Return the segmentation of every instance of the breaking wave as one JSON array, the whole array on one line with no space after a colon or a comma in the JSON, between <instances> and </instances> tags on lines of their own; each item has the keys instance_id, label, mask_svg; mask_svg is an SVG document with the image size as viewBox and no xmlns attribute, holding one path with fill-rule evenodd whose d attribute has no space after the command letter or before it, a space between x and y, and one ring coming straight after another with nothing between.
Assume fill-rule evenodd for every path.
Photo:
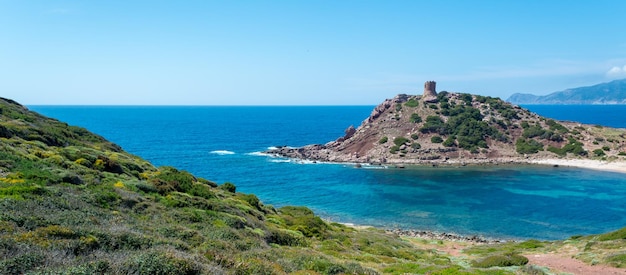
<instances>
[{"instance_id":1,"label":"breaking wave","mask_svg":"<svg viewBox=\"0 0 626 275\"><path fill-rule=\"evenodd\" d=\"M223 155L231 155L235 154L235 152L226 150L216 150L209 152L210 154Z\"/></svg>"}]
</instances>

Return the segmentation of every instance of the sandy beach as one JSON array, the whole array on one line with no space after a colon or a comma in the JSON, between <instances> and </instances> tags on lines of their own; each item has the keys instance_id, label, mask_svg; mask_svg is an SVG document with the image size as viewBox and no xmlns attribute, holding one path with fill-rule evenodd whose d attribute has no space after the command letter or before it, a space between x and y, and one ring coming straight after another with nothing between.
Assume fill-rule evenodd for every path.
<instances>
[{"instance_id":1,"label":"sandy beach","mask_svg":"<svg viewBox=\"0 0 626 275\"><path fill-rule=\"evenodd\" d=\"M598 160L578 159L538 159L534 160L530 160L527 162L531 164L550 165L555 165L569 167L574 167L590 169L623 173L626 173L626 162L620 161L602 161Z\"/></svg>"}]
</instances>

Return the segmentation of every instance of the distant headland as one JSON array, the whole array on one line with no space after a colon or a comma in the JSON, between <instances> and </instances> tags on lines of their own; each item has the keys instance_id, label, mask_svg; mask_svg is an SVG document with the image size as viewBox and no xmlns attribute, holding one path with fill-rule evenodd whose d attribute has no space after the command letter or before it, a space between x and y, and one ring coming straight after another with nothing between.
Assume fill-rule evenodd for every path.
<instances>
[{"instance_id":1,"label":"distant headland","mask_svg":"<svg viewBox=\"0 0 626 275\"><path fill-rule=\"evenodd\" d=\"M343 162L379 165L450 165L455 166L513 164L544 164L570 166L626 172L626 130L571 122L564 122L542 117L523 108L493 97L443 91L438 93L435 81L427 81L422 95L412 95L400 94L379 104L357 129L350 125L345 131L345 135L325 144L317 144L296 148L281 146L266 152L280 156L318 161Z\"/></svg>"},{"instance_id":2,"label":"distant headland","mask_svg":"<svg viewBox=\"0 0 626 275\"><path fill-rule=\"evenodd\" d=\"M562 91L552 93L544 96L540 96L529 94L516 93L509 97L506 101L516 104L566 104L570 105L593 104L626 104L626 78L605 83L584 87L573 88Z\"/></svg>"}]
</instances>

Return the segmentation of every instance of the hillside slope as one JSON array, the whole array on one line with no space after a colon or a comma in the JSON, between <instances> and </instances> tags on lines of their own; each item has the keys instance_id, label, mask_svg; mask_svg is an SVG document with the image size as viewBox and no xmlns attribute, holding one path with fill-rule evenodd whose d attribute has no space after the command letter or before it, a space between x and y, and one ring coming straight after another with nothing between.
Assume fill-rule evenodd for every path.
<instances>
[{"instance_id":1,"label":"hillside slope","mask_svg":"<svg viewBox=\"0 0 626 275\"><path fill-rule=\"evenodd\" d=\"M560 249L569 242L542 242L539 246L536 241L484 245L480 243L454 242L452 246L461 245L468 249L462 257L446 253L450 241L410 239L376 229L356 229L339 224L325 222L305 207L283 207L278 209L264 204L254 195L238 193L232 183L217 184L171 167L155 167L138 157L126 153L118 146L84 129L41 116L10 100L0 98L0 274L381 274L543 274L542 270L535 267L521 267L529 261L518 254L537 253L539 248ZM623 247L626 237L622 231L576 239L576 245L592 248L580 260L617 266L626 265L626 258L614 253L615 247Z\"/></svg>"},{"instance_id":2,"label":"hillside slope","mask_svg":"<svg viewBox=\"0 0 626 275\"><path fill-rule=\"evenodd\" d=\"M542 117L527 110L495 98L469 94L426 91L430 93L421 96L401 94L378 105L367 119L356 129L351 127L346 130L346 135L324 145L311 145L300 148L281 147L267 152L284 156L322 161L328 161L385 164L446 164L455 165L473 163L522 163L551 158L614 160L624 160L626 148L626 129L615 129L570 122L560 122Z\"/></svg>"},{"instance_id":3,"label":"hillside slope","mask_svg":"<svg viewBox=\"0 0 626 275\"><path fill-rule=\"evenodd\" d=\"M510 96L506 101L516 104L626 104L626 79L622 79L620 80L615 80L607 83L603 83L591 86L574 88L552 93L544 96L538 96L530 94L521 94L517 93Z\"/></svg>"}]
</instances>

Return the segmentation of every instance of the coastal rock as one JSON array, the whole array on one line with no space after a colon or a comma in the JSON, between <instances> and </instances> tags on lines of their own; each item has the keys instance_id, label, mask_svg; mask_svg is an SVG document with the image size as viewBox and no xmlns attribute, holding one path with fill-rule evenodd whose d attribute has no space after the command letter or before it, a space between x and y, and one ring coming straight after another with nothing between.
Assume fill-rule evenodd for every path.
<instances>
[{"instance_id":1,"label":"coastal rock","mask_svg":"<svg viewBox=\"0 0 626 275\"><path fill-rule=\"evenodd\" d=\"M455 241L462 241L479 244L491 244L495 243L508 242L505 240L487 239L476 235L470 236L466 236L444 232L440 233L431 231L416 230L394 229L389 229L387 233L406 237L419 238L432 240Z\"/></svg>"},{"instance_id":2,"label":"coastal rock","mask_svg":"<svg viewBox=\"0 0 626 275\"><path fill-rule=\"evenodd\" d=\"M392 106L393 102L391 99L387 99L382 103L375 107L374 109L368 118L367 121L370 123L377 119L382 114L386 111Z\"/></svg>"},{"instance_id":3,"label":"coastal rock","mask_svg":"<svg viewBox=\"0 0 626 275\"><path fill-rule=\"evenodd\" d=\"M347 139L351 138L356 132L356 130L353 125L351 125L344 131L345 135L344 138Z\"/></svg>"}]
</instances>

